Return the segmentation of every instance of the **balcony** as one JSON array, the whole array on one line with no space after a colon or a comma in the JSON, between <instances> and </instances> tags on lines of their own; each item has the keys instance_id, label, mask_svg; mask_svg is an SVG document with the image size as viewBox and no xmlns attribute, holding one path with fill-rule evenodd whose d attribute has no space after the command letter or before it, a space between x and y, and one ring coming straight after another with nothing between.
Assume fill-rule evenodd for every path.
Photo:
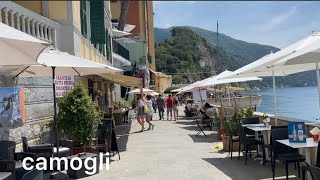
<instances>
[{"instance_id":1,"label":"balcony","mask_svg":"<svg viewBox=\"0 0 320 180\"><path fill-rule=\"evenodd\" d=\"M129 57L129 51L127 49L117 42L113 40L112 39L113 52L114 52L120 55L125 58L125 59L130 60Z\"/></svg>"},{"instance_id":2,"label":"balcony","mask_svg":"<svg viewBox=\"0 0 320 180\"><path fill-rule=\"evenodd\" d=\"M61 46L57 42L57 37L61 31L61 27L59 23L46 18L25 8L13 2L9 1L0 1L0 22L1 22L21 31L47 42L51 43L55 47L57 48Z\"/></svg>"}]
</instances>

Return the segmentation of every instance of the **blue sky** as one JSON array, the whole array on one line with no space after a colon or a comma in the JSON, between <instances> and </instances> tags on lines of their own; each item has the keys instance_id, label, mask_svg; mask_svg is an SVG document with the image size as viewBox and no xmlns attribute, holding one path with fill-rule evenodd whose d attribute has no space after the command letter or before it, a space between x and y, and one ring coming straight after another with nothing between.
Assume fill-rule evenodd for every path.
<instances>
[{"instance_id":1,"label":"blue sky","mask_svg":"<svg viewBox=\"0 0 320 180\"><path fill-rule=\"evenodd\" d=\"M281 48L285 47L308 35L313 31L320 31L320 2L304 1L299 2L295 1L294 2L286 1L285 2L259 1L254 2L246 1L243 2L237 1L232 2L224 1L154 1L154 27L167 28L172 26L187 25L194 26L214 31L216 31L216 21L219 20L219 32L241 40L263 44L270 45Z\"/></svg>"}]
</instances>

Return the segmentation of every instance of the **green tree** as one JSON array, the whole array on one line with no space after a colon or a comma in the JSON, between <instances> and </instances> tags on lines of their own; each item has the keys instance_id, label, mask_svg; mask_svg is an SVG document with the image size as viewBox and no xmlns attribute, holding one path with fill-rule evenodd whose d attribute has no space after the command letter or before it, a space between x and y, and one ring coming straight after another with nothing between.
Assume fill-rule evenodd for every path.
<instances>
[{"instance_id":1,"label":"green tree","mask_svg":"<svg viewBox=\"0 0 320 180\"><path fill-rule=\"evenodd\" d=\"M77 146L88 146L92 143L92 138L95 137L98 124L101 120L101 116L94 103L88 95L84 87L80 81L75 85L73 90L69 92L61 98L58 104L59 109L58 118L58 123L59 131L74 141Z\"/></svg>"}]
</instances>

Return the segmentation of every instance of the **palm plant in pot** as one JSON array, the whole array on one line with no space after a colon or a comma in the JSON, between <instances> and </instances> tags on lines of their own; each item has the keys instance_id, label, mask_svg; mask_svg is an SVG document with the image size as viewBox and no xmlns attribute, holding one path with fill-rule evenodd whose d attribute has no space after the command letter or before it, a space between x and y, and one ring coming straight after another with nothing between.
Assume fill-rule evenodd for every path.
<instances>
[{"instance_id":1,"label":"palm plant in pot","mask_svg":"<svg viewBox=\"0 0 320 180\"><path fill-rule=\"evenodd\" d=\"M58 104L59 111L58 114L58 123L59 131L68 138L73 140L74 144L73 153L75 154L86 151L90 151L92 142L94 137L95 137L98 125L101 120L101 114L96 108L95 104L88 95L84 87L81 82L78 82L73 89L73 90L64 95L60 100Z\"/></svg>"},{"instance_id":2,"label":"palm plant in pot","mask_svg":"<svg viewBox=\"0 0 320 180\"><path fill-rule=\"evenodd\" d=\"M220 137L222 137L223 145L225 151L228 151L229 143L231 143L231 142L232 137L238 136L238 130L237 128L239 123L240 123L244 116L244 112L243 109L238 109L240 110L235 109L234 113L231 117L227 117L225 121L224 126L226 131L227 132ZM238 149L239 143L233 143L233 145L232 149Z\"/></svg>"}]
</instances>

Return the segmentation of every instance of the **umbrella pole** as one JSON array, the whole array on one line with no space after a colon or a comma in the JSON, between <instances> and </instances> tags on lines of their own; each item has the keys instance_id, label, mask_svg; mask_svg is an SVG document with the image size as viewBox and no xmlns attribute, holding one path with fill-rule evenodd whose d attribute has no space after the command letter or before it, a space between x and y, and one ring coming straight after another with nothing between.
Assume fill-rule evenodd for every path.
<instances>
[{"instance_id":1,"label":"umbrella pole","mask_svg":"<svg viewBox=\"0 0 320 180\"><path fill-rule=\"evenodd\" d=\"M56 143L57 153L57 157L59 157L59 146L58 131L58 126L57 119L56 115L57 117L56 104L56 95L55 80L55 68L57 67L52 67L52 71L53 87L53 95L54 111L54 118L53 116L56 132Z\"/></svg>"},{"instance_id":2,"label":"umbrella pole","mask_svg":"<svg viewBox=\"0 0 320 180\"><path fill-rule=\"evenodd\" d=\"M199 86L199 91L201 102L202 108L203 106L203 99L201 94L201 90Z\"/></svg>"},{"instance_id":3,"label":"umbrella pole","mask_svg":"<svg viewBox=\"0 0 320 180\"><path fill-rule=\"evenodd\" d=\"M319 69L319 65L320 64L316 63L316 74L317 78L318 92L319 107L320 110L320 80ZM318 116L317 119L319 118Z\"/></svg>"},{"instance_id":4,"label":"umbrella pole","mask_svg":"<svg viewBox=\"0 0 320 180\"><path fill-rule=\"evenodd\" d=\"M275 78L274 71L272 71L273 81L273 86L274 100L274 108L275 122L276 127L277 125L277 113L276 108L277 104L276 97L276 93Z\"/></svg>"}]
</instances>

